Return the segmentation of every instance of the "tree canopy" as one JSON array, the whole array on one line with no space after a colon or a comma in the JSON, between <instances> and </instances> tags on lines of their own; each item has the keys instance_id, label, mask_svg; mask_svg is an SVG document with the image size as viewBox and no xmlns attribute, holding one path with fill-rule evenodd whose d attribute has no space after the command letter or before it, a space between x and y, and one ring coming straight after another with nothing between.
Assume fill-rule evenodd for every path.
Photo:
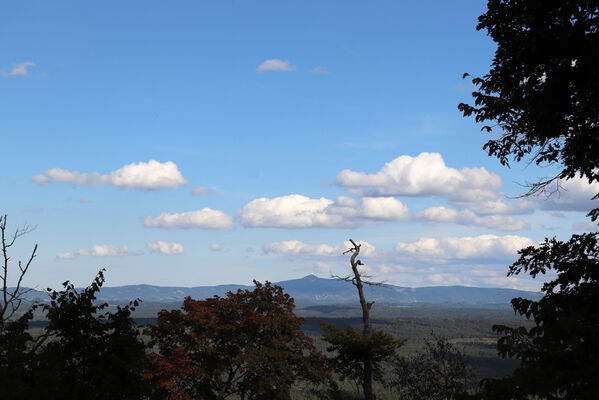
<instances>
[{"instance_id":1,"label":"tree canopy","mask_svg":"<svg viewBox=\"0 0 599 400\"><path fill-rule=\"evenodd\" d=\"M516 312L534 320L535 326L529 329L522 327L494 326L494 330L503 335L498 342L499 353L504 356L515 357L521 359L521 366L516 370L511 384L515 393L523 394L530 393L550 398L558 393L567 393L568 398L593 399L599 391L596 375L599 370L599 341L596 336L599 331L599 312L595 302L599 295L599 248L597 240L598 234L574 235L567 243L550 238L537 247L531 246L520 251L520 258L509 268L509 275L516 275L524 271L534 276L551 271L557 273L557 278L543 284L544 297L539 302L521 298L512 299L512 304Z\"/></svg>"},{"instance_id":2,"label":"tree canopy","mask_svg":"<svg viewBox=\"0 0 599 400\"><path fill-rule=\"evenodd\" d=\"M0 337L0 379L3 388L10 388L12 399L44 398L49 399L81 398L88 399L142 399L147 392L143 374L146 366L145 347L131 317L131 312L138 302L136 301L113 312L104 311L109 304L96 302L96 294L105 281L101 270L90 286L80 291L67 281L63 283L64 288L61 292L48 289L51 301L41 307L49 322L40 335L34 337L27 330L35 309L31 309L15 322L9 323L4 333Z\"/></svg>"},{"instance_id":3,"label":"tree canopy","mask_svg":"<svg viewBox=\"0 0 599 400\"><path fill-rule=\"evenodd\" d=\"M216 399L238 398L243 399L288 399L290 387L296 381L322 382L327 376L323 358L313 345L311 339L300 330L304 320L293 313L294 300L280 288L267 282L263 285L255 281L256 289L230 292L224 297L215 296L204 300L185 299L182 310L162 311L158 317L157 324L146 329L158 351L150 355L153 364L146 376L153 381L160 398L179 399L195 398Z\"/></svg>"},{"instance_id":4,"label":"tree canopy","mask_svg":"<svg viewBox=\"0 0 599 400\"><path fill-rule=\"evenodd\" d=\"M477 29L484 29L498 45L489 73L472 80L477 89L473 94L474 106L462 103L458 106L465 116L474 115L477 122L485 123L484 129L497 135L483 146L491 156L497 156L503 165L529 157L539 165L557 165L560 169L558 174L531 185L531 192L543 190L547 185L560 179L582 178L591 183L599 180L599 71L596 60L599 49L599 2L578 0L529 1L525 0L489 0L487 12L480 16ZM504 335L498 341L498 352L504 356L519 358L522 362L513 377L500 381L486 381L486 398L523 398L530 394L549 398L595 398L599 390L595 377L599 368L599 338L599 311L594 304L599 293L599 247L596 234L573 235L569 241L547 239L540 245L527 247L519 252L520 258L509 268L508 276L526 273L536 277L550 272L558 277L543 284L544 296L539 302L518 298L512 300L514 311L534 320L535 324L531 329L494 326L497 332ZM599 216L599 206L588 213L595 222Z\"/></svg>"},{"instance_id":5,"label":"tree canopy","mask_svg":"<svg viewBox=\"0 0 599 400\"><path fill-rule=\"evenodd\" d=\"M559 174L533 185L532 190L542 189L554 179L581 176L592 182L599 180L599 74L595 57L599 52L599 3L595 1L567 0L534 1L522 0L489 0L487 12L479 17L478 30L485 30L498 45L489 73L471 80L478 89L473 93L474 105L461 103L458 107L465 116L474 115L477 122L485 123L484 130L497 133L497 137L487 142L485 148L491 156L497 156L503 165L509 165L510 160L519 161L528 156L538 164L559 164L561 168ZM598 209L592 215L595 220L599 215Z\"/></svg>"}]
</instances>

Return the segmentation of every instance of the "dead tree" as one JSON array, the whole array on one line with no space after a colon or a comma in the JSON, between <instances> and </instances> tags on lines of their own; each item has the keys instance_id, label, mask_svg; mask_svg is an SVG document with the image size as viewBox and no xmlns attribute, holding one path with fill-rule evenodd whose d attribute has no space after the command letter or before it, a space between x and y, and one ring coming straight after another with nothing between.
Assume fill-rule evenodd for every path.
<instances>
[{"instance_id":1,"label":"dead tree","mask_svg":"<svg viewBox=\"0 0 599 400\"><path fill-rule=\"evenodd\" d=\"M9 287L9 274L11 271L9 265L10 258L8 254L9 247L12 247L18 238L32 231L34 227L28 225L15 229L14 234L7 233L7 214L0 217L0 226L2 253L2 266L0 272L0 278L2 285L0 296L0 333L3 331L5 323L14 315L20 306L26 293L32 289L22 287L22 281L36 255L38 245L36 243L27 262L23 264L21 261L18 261L18 270L15 270L17 278L12 281L17 283L13 287Z\"/></svg>"},{"instance_id":2,"label":"dead tree","mask_svg":"<svg viewBox=\"0 0 599 400\"><path fill-rule=\"evenodd\" d=\"M351 253L350 262L353 274L344 277L334 276L336 278L350 282L356 287L358 291L360 304L362 309L363 326L362 337L365 342L370 341L372 334L372 330L370 318L370 310L375 302L367 302L364 295L364 285L370 285L381 286L382 282L373 282L363 278L370 278L370 276L363 275L357 267L364 265L361 260L357 259L360 252L361 245L356 243L351 239L349 239L353 247L344 252L343 254ZM362 381L365 400L370 400L374 399L372 384L373 380L374 361L370 355L366 355L362 361L363 365Z\"/></svg>"}]
</instances>

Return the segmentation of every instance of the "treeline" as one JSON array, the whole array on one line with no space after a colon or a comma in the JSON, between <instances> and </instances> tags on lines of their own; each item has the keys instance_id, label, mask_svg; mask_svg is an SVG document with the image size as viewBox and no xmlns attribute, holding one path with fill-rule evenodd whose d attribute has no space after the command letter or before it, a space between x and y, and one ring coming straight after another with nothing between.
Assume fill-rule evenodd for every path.
<instances>
[{"instance_id":1,"label":"treeline","mask_svg":"<svg viewBox=\"0 0 599 400\"><path fill-rule=\"evenodd\" d=\"M364 343L358 331L351 328L344 330L325 325L324 337L336 344L336 352L324 355L301 329L305 320L294 315L294 301L277 285L255 283L254 291L244 290L203 300L186 299L181 310L160 311L156 323L141 328L136 325L131 314L139 304L138 299L113 311L106 311L108 304L96 302L96 295L105 281L101 270L90 286L80 291L67 281L62 291L49 291L50 303L35 306L16 320L4 324L0 336L0 384L9 390L1 393L0 397L8 399L240 399L290 399L296 388L301 387L301 397L319 399L354 398L360 394L351 388L360 386L360 363L383 343L396 356L375 359L375 380L386 386L386 393L403 393L403 398L422 398L422 393L442 392L448 395L464 392L475 387L472 371L452 345L442 340L428 341L424 350L408 358L397 357L394 352L403 342L380 332L375 334L373 343ZM27 330L35 311L41 311L49 322L34 336ZM356 383L348 386L344 381Z\"/></svg>"}]
</instances>

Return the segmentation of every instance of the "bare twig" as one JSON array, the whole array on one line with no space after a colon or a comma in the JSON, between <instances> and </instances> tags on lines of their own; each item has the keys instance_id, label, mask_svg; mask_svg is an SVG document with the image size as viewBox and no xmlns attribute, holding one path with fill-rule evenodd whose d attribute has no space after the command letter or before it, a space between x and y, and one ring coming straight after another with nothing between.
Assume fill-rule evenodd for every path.
<instances>
[{"instance_id":1,"label":"bare twig","mask_svg":"<svg viewBox=\"0 0 599 400\"><path fill-rule=\"evenodd\" d=\"M0 237L2 249L2 264L0 268L0 279L2 284L1 289L2 291L0 301L0 332L2 332L5 322L14 316L21 305L25 295L33 289L21 287L24 278L33 260L36 256L38 246L36 243L29 258L25 264L20 261L17 262L18 267L16 283L16 287L8 288L10 270L9 263L11 258L8 254L8 250L16 241L20 237L34 230L35 227L28 225L16 229L13 234L7 234L7 214L0 217Z\"/></svg>"}]
</instances>

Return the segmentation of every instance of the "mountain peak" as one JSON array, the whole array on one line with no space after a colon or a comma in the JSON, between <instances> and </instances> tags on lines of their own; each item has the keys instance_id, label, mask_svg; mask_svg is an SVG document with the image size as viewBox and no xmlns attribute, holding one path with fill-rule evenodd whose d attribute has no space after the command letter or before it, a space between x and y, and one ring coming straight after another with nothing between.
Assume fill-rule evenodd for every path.
<instances>
[{"instance_id":1,"label":"mountain peak","mask_svg":"<svg viewBox=\"0 0 599 400\"><path fill-rule=\"evenodd\" d=\"M311 273L311 274L304 276L306 277L301 278L301 280L310 280L315 281L313 280L323 279L321 278L320 278L314 274Z\"/></svg>"}]
</instances>

